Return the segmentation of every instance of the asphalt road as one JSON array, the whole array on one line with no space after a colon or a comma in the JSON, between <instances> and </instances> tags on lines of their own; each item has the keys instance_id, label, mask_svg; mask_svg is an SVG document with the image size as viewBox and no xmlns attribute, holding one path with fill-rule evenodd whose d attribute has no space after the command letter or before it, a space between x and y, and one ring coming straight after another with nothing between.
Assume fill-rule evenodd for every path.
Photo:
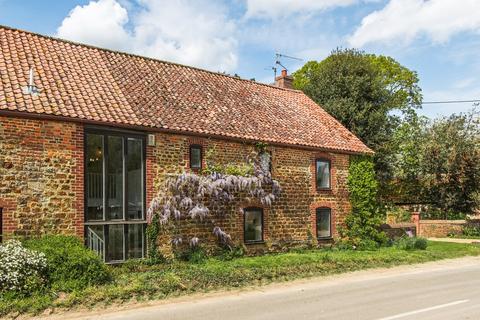
<instances>
[{"instance_id":1,"label":"asphalt road","mask_svg":"<svg viewBox=\"0 0 480 320\"><path fill-rule=\"evenodd\" d=\"M123 320L151 320L190 319L227 320L244 319L281 320L314 319L357 320L432 319L438 320L449 319L480 319L480 258L463 258L414 266L365 271L325 278L320 278L244 291L172 300L166 303L105 314L98 314L76 319Z\"/></svg>"}]
</instances>

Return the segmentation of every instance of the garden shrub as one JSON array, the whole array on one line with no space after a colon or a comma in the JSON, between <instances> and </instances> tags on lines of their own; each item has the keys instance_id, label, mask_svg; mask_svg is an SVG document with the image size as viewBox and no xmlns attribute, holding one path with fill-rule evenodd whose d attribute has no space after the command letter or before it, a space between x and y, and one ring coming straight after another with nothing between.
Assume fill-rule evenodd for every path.
<instances>
[{"instance_id":1,"label":"garden shrub","mask_svg":"<svg viewBox=\"0 0 480 320\"><path fill-rule=\"evenodd\" d=\"M421 219L424 220L461 220L466 219L466 214L461 212L451 211L444 211L437 208L429 208L426 210L421 212Z\"/></svg>"},{"instance_id":2,"label":"garden shrub","mask_svg":"<svg viewBox=\"0 0 480 320\"><path fill-rule=\"evenodd\" d=\"M373 162L371 157L362 156L352 157L350 164L348 180L348 186L352 211L346 218L345 224L346 228L340 228L340 233L342 237L342 241L350 243L355 248L368 250L386 244L388 240L386 234L379 228L383 220L384 214L377 199L378 185L375 174Z\"/></svg>"},{"instance_id":3,"label":"garden shrub","mask_svg":"<svg viewBox=\"0 0 480 320\"><path fill-rule=\"evenodd\" d=\"M245 254L245 247L243 246L233 246L229 247L223 247L221 251L217 256L218 259L227 261L243 257Z\"/></svg>"},{"instance_id":4,"label":"garden shrub","mask_svg":"<svg viewBox=\"0 0 480 320\"><path fill-rule=\"evenodd\" d=\"M105 264L97 254L84 246L80 239L73 236L53 235L49 235L41 238L28 240L24 243L26 247L40 252L44 254L46 258L48 266L47 273L53 289L68 292L81 289L90 286L103 284L109 281L111 278L109 267Z\"/></svg>"},{"instance_id":5,"label":"garden shrub","mask_svg":"<svg viewBox=\"0 0 480 320\"><path fill-rule=\"evenodd\" d=\"M28 294L42 289L46 284L46 280L47 261L44 254L30 250L22 246L21 242L14 240L9 240L0 246L0 296L9 293L17 293Z\"/></svg>"},{"instance_id":6,"label":"garden shrub","mask_svg":"<svg viewBox=\"0 0 480 320\"><path fill-rule=\"evenodd\" d=\"M402 237L395 242L395 246L400 249L403 250L426 250L428 243L426 239L425 238L409 237Z\"/></svg>"},{"instance_id":7,"label":"garden shrub","mask_svg":"<svg viewBox=\"0 0 480 320\"><path fill-rule=\"evenodd\" d=\"M480 225L472 225L466 224L462 229L462 233L464 236L473 237L480 237Z\"/></svg>"},{"instance_id":8,"label":"garden shrub","mask_svg":"<svg viewBox=\"0 0 480 320\"><path fill-rule=\"evenodd\" d=\"M176 259L184 261L186 261L194 263L200 263L204 262L207 258L207 254L204 248L203 248L199 245L194 245L196 246L191 246L179 248L175 251L175 255Z\"/></svg>"}]
</instances>

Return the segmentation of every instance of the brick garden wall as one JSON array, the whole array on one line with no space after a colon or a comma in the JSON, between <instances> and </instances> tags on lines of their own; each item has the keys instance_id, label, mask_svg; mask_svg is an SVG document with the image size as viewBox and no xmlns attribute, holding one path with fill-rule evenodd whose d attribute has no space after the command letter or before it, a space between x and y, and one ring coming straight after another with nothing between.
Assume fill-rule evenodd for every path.
<instances>
[{"instance_id":1,"label":"brick garden wall","mask_svg":"<svg viewBox=\"0 0 480 320\"><path fill-rule=\"evenodd\" d=\"M0 117L0 207L3 207L3 232L6 237L14 235L21 236L28 236L46 233L55 233L76 234L83 237L83 130L82 126L72 123Z\"/></svg>"},{"instance_id":2,"label":"brick garden wall","mask_svg":"<svg viewBox=\"0 0 480 320\"><path fill-rule=\"evenodd\" d=\"M71 122L66 122L0 117L0 205L3 209L3 232L7 237L12 235L25 236L47 233L59 233L74 234L83 237L83 205L84 200L83 183L83 125ZM272 146L268 149L272 153L273 177L279 181L283 191L281 198L270 208L264 208L265 227L264 232L265 244L248 246L256 250L273 249L286 243L304 243L315 238L315 208L320 207L331 207L333 216L333 235L337 235L339 226L344 222L345 216L350 211L346 181L348 172L349 156L344 154L324 153L302 149ZM216 139L206 139L188 136L156 133L156 147L147 147L147 206L167 176L189 170L189 144L201 144L204 151L214 147L212 159L216 164L241 163L256 149L251 143L242 143ZM215 222L231 235L235 242L243 244L243 217L241 210L248 206L261 206L257 203L246 203L240 199L221 217L216 217ZM195 235L215 243L210 222L199 223L183 222L178 230L170 230L163 232L159 240L163 247L168 247L172 234L179 233L190 237ZM315 187L315 158L330 159L332 168L332 190L317 191Z\"/></svg>"},{"instance_id":3,"label":"brick garden wall","mask_svg":"<svg viewBox=\"0 0 480 320\"><path fill-rule=\"evenodd\" d=\"M468 223L464 220L420 220L418 224L418 235L424 237L437 237L441 238L446 237L451 234L460 235L463 233L463 227Z\"/></svg>"}]
</instances>

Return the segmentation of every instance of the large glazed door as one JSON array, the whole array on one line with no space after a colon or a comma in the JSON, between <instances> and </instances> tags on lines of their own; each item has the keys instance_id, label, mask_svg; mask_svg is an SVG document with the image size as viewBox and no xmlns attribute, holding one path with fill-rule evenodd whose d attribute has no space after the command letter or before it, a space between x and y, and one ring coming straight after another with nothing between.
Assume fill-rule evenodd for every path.
<instances>
[{"instance_id":1,"label":"large glazed door","mask_svg":"<svg viewBox=\"0 0 480 320\"><path fill-rule=\"evenodd\" d=\"M145 250L144 230L145 226L145 137L140 135L123 134L108 132L87 130L85 137L85 232L87 246L99 254L107 262L123 261L129 258L143 258Z\"/></svg>"}]
</instances>

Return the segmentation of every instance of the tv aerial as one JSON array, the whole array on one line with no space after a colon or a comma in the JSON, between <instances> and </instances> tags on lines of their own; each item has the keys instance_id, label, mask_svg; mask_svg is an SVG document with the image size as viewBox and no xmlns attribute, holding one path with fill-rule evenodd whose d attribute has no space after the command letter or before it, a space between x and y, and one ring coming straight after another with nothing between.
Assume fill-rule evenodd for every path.
<instances>
[{"instance_id":1,"label":"tv aerial","mask_svg":"<svg viewBox=\"0 0 480 320\"><path fill-rule=\"evenodd\" d=\"M277 71L280 66L283 70L288 70L282 62L282 59L289 59L299 61L303 61L303 59L287 55L279 53L276 53L275 56L275 62L274 66L269 66L268 68L274 71L274 82L276 79L277 75Z\"/></svg>"}]
</instances>

